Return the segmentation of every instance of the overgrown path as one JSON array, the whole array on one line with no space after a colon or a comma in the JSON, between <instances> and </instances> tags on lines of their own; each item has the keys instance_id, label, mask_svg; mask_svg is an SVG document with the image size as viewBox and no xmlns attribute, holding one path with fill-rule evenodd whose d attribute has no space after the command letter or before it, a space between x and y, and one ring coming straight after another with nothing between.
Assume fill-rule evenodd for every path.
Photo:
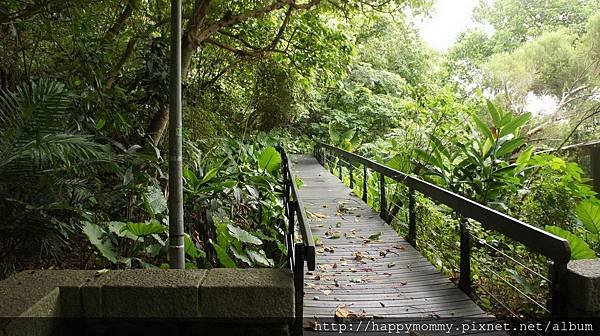
<instances>
[{"instance_id":1,"label":"overgrown path","mask_svg":"<svg viewBox=\"0 0 600 336\"><path fill-rule=\"evenodd\" d=\"M402 238L358 197L336 177L324 169L312 156L299 155L292 158L293 171L303 182L300 193L308 212L313 235L317 238L317 271L307 273L305 277L304 319L331 319L337 314L339 318L347 315L355 319L372 317L377 318L407 317L412 318L449 317L487 317L483 311L407 242Z\"/></svg>"}]
</instances>

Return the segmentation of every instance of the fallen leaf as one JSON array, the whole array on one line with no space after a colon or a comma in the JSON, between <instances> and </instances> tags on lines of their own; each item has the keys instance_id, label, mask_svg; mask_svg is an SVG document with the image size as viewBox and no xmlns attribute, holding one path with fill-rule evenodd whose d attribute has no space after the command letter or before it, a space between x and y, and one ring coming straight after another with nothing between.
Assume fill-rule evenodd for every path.
<instances>
[{"instance_id":1,"label":"fallen leaf","mask_svg":"<svg viewBox=\"0 0 600 336\"><path fill-rule=\"evenodd\" d=\"M354 257L355 260L360 261L363 259L363 256L361 252L355 252Z\"/></svg>"},{"instance_id":2,"label":"fallen leaf","mask_svg":"<svg viewBox=\"0 0 600 336\"><path fill-rule=\"evenodd\" d=\"M351 313L344 305L341 305L337 307L335 313L335 317L336 321L340 322L342 320L348 318ZM340 321L337 320L339 319Z\"/></svg>"},{"instance_id":3,"label":"fallen leaf","mask_svg":"<svg viewBox=\"0 0 600 336\"><path fill-rule=\"evenodd\" d=\"M380 232L376 234L374 234L368 237L368 240L379 240L382 233Z\"/></svg>"},{"instance_id":4,"label":"fallen leaf","mask_svg":"<svg viewBox=\"0 0 600 336\"><path fill-rule=\"evenodd\" d=\"M106 269L102 269L95 272L95 276L98 277L96 276L100 276L108 272L109 270L105 268Z\"/></svg>"}]
</instances>

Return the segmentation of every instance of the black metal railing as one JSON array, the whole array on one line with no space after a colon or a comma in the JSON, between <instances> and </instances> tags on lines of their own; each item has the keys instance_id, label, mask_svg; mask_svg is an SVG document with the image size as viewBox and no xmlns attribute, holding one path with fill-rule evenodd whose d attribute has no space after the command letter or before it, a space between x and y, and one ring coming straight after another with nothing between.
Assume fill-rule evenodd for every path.
<instances>
[{"instance_id":1,"label":"black metal railing","mask_svg":"<svg viewBox=\"0 0 600 336\"><path fill-rule=\"evenodd\" d=\"M504 235L522 244L531 250L540 254L551 260L548 278L550 295L547 305L547 310L554 316L559 316L564 314L566 306L566 294L567 264L571 257L569 244L566 239L561 238L464 197L418 178L390 168L361 156L324 143L316 143L313 155L325 167L327 162L335 161L340 179L342 179L342 165L348 170L351 189L354 185L354 171L362 166L362 200L368 202L368 169L377 172L379 177L379 203L380 215L387 223L391 222L388 209L386 195L386 178L404 184L408 189L408 233L407 240L415 246L417 229L415 192L419 192L431 200L444 204L453 210L459 217L460 245L459 288L469 295L472 294L471 259L472 241L472 234L469 230L469 219L479 222L484 228ZM335 165L329 164L329 170L333 173Z\"/></svg>"},{"instance_id":2,"label":"black metal railing","mask_svg":"<svg viewBox=\"0 0 600 336\"><path fill-rule=\"evenodd\" d=\"M283 201L285 214L288 221L286 236L286 245L288 253L288 264L294 275L295 299L295 312L294 333L298 335L302 333L303 301L304 291L304 267L306 261L306 266L309 271L315 271L316 261L315 245L303 202L299 194L294 174L291 169L292 165L290 160L286 152L282 146L278 146L278 150L282 158L283 192Z\"/></svg>"}]
</instances>

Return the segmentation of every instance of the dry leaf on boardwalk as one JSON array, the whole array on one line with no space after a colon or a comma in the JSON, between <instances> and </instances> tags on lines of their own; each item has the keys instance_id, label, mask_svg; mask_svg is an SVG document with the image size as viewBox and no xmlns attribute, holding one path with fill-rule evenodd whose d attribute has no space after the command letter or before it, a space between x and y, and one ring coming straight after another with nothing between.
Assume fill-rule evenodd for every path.
<instances>
[{"instance_id":1,"label":"dry leaf on boardwalk","mask_svg":"<svg viewBox=\"0 0 600 336\"><path fill-rule=\"evenodd\" d=\"M348 309L346 305L340 305L336 308L335 315L335 321L338 323L343 323L349 321L356 320L360 320L369 319L373 317L368 315L367 315L365 311L363 311L359 313L354 312Z\"/></svg>"}]
</instances>

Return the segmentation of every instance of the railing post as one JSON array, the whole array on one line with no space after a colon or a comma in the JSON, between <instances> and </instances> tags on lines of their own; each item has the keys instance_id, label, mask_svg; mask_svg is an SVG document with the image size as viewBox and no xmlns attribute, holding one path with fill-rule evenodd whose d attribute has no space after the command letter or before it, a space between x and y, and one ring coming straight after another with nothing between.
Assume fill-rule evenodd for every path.
<instances>
[{"instance_id":1,"label":"railing post","mask_svg":"<svg viewBox=\"0 0 600 336\"><path fill-rule=\"evenodd\" d=\"M363 188L362 199L366 204L368 200L367 191L367 169L366 165L363 165Z\"/></svg>"},{"instance_id":2,"label":"railing post","mask_svg":"<svg viewBox=\"0 0 600 336\"><path fill-rule=\"evenodd\" d=\"M380 217L383 219L387 222L387 205L386 194L385 179L385 175L381 173L379 173L380 198Z\"/></svg>"},{"instance_id":3,"label":"railing post","mask_svg":"<svg viewBox=\"0 0 600 336\"><path fill-rule=\"evenodd\" d=\"M295 244L294 249L294 278L295 300L295 312L294 331L294 335L302 335L303 327L303 308L304 286L304 248L303 244Z\"/></svg>"},{"instance_id":4,"label":"railing post","mask_svg":"<svg viewBox=\"0 0 600 336\"><path fill-rule=\"evenodd\" d=\"M593 190L598 193L600 193L600 146L595 146L590 151L590 158L591 170Z\"/></svg>"},{"instance_id":5,"label":"railing post","mask_svg":"<svg viewBox=\"0 0 600 336\"><path fill-rule=\"evenodd\" d=\"M552 283L550 285L550 292L549 309L552 317L558 317L566 315L567 291L567 278L568 272L566 263L560 264L555 262L549 266L549 278Z\"/></svg>"},{"instance_id":6,"label":"railing post","mask_svg":"<svg viewBox=\"0 0 600 336\"><path fill-rule=\"evenodd\" d=\"M408 241L411 245L415 246L416 242L416 211L415 192L413 188L409 188L408 199Z\"/></svg>"},{"instance_id":7,"label":"railing post","mask_svg":"<svg viewBox=\"0 0 600 336\"><path fill-rule=\"evenodd\" d=\"M354 180L353 171L354 167L352 163L349 163L348 167L349 173L349 181L350 179L349 185L350 189L352 189L353 191L354 185Z\"/></svg>"},{"instance_id":8,"label":"railing post","mask_svg":"<svg viewBox=\"0 0 600 336\"><path fill-rule=\"evenodd\" d=\"M319 162L322 166L322 161L320 157L321 156L320 151L320 149L316 143L315 146L315 157L318 163Z\"/></svg>"},{"instance_id":9,"label":"railing post","mask_svg":"<svg viewBox=\"0 0 600 336\"><path fill-rule=\"evenodd\" d=\"M338 171L340 180L343 182L342 167L341 159L338 156Z\"/></svg>"},{"instance_id":10,"label":"railing post","mask_svg":"<svg viewBox=\"0 0 600 336\"><path fill-rule=\"evenodd\" d=\"M459 288L465 293L470 296L471 294L471 257L470 259L471 251L471 241L469 233L468 223L467 219L461 217L459 225L460 227L460 267Z\"/></svg>"},{"instance_id":11,"label":"railing post","mask_svg":"<svg viewBox=\"0 0 600 336\"><path fill-rule=\"evenodd\" d=\"M289 201L288 204L289 211L288 214L288 236L287 234L288 244L287 246L288 250L288 257L290 261L293 256L292 251L294 245L295 222L295 220L296 210L298 205L296 201Z\"/></svg>"},{"instance_id":12,"label":"railing post","mask_svg":"<svg viewBox=\"0 0 600 336\"><path fill-rule=\"evenodd\" d=\"M319 147L319 156L321 161L321 165L325 166L324 165L325 149L321 147L320 149Z\"/></svg>"}]
</instances>

